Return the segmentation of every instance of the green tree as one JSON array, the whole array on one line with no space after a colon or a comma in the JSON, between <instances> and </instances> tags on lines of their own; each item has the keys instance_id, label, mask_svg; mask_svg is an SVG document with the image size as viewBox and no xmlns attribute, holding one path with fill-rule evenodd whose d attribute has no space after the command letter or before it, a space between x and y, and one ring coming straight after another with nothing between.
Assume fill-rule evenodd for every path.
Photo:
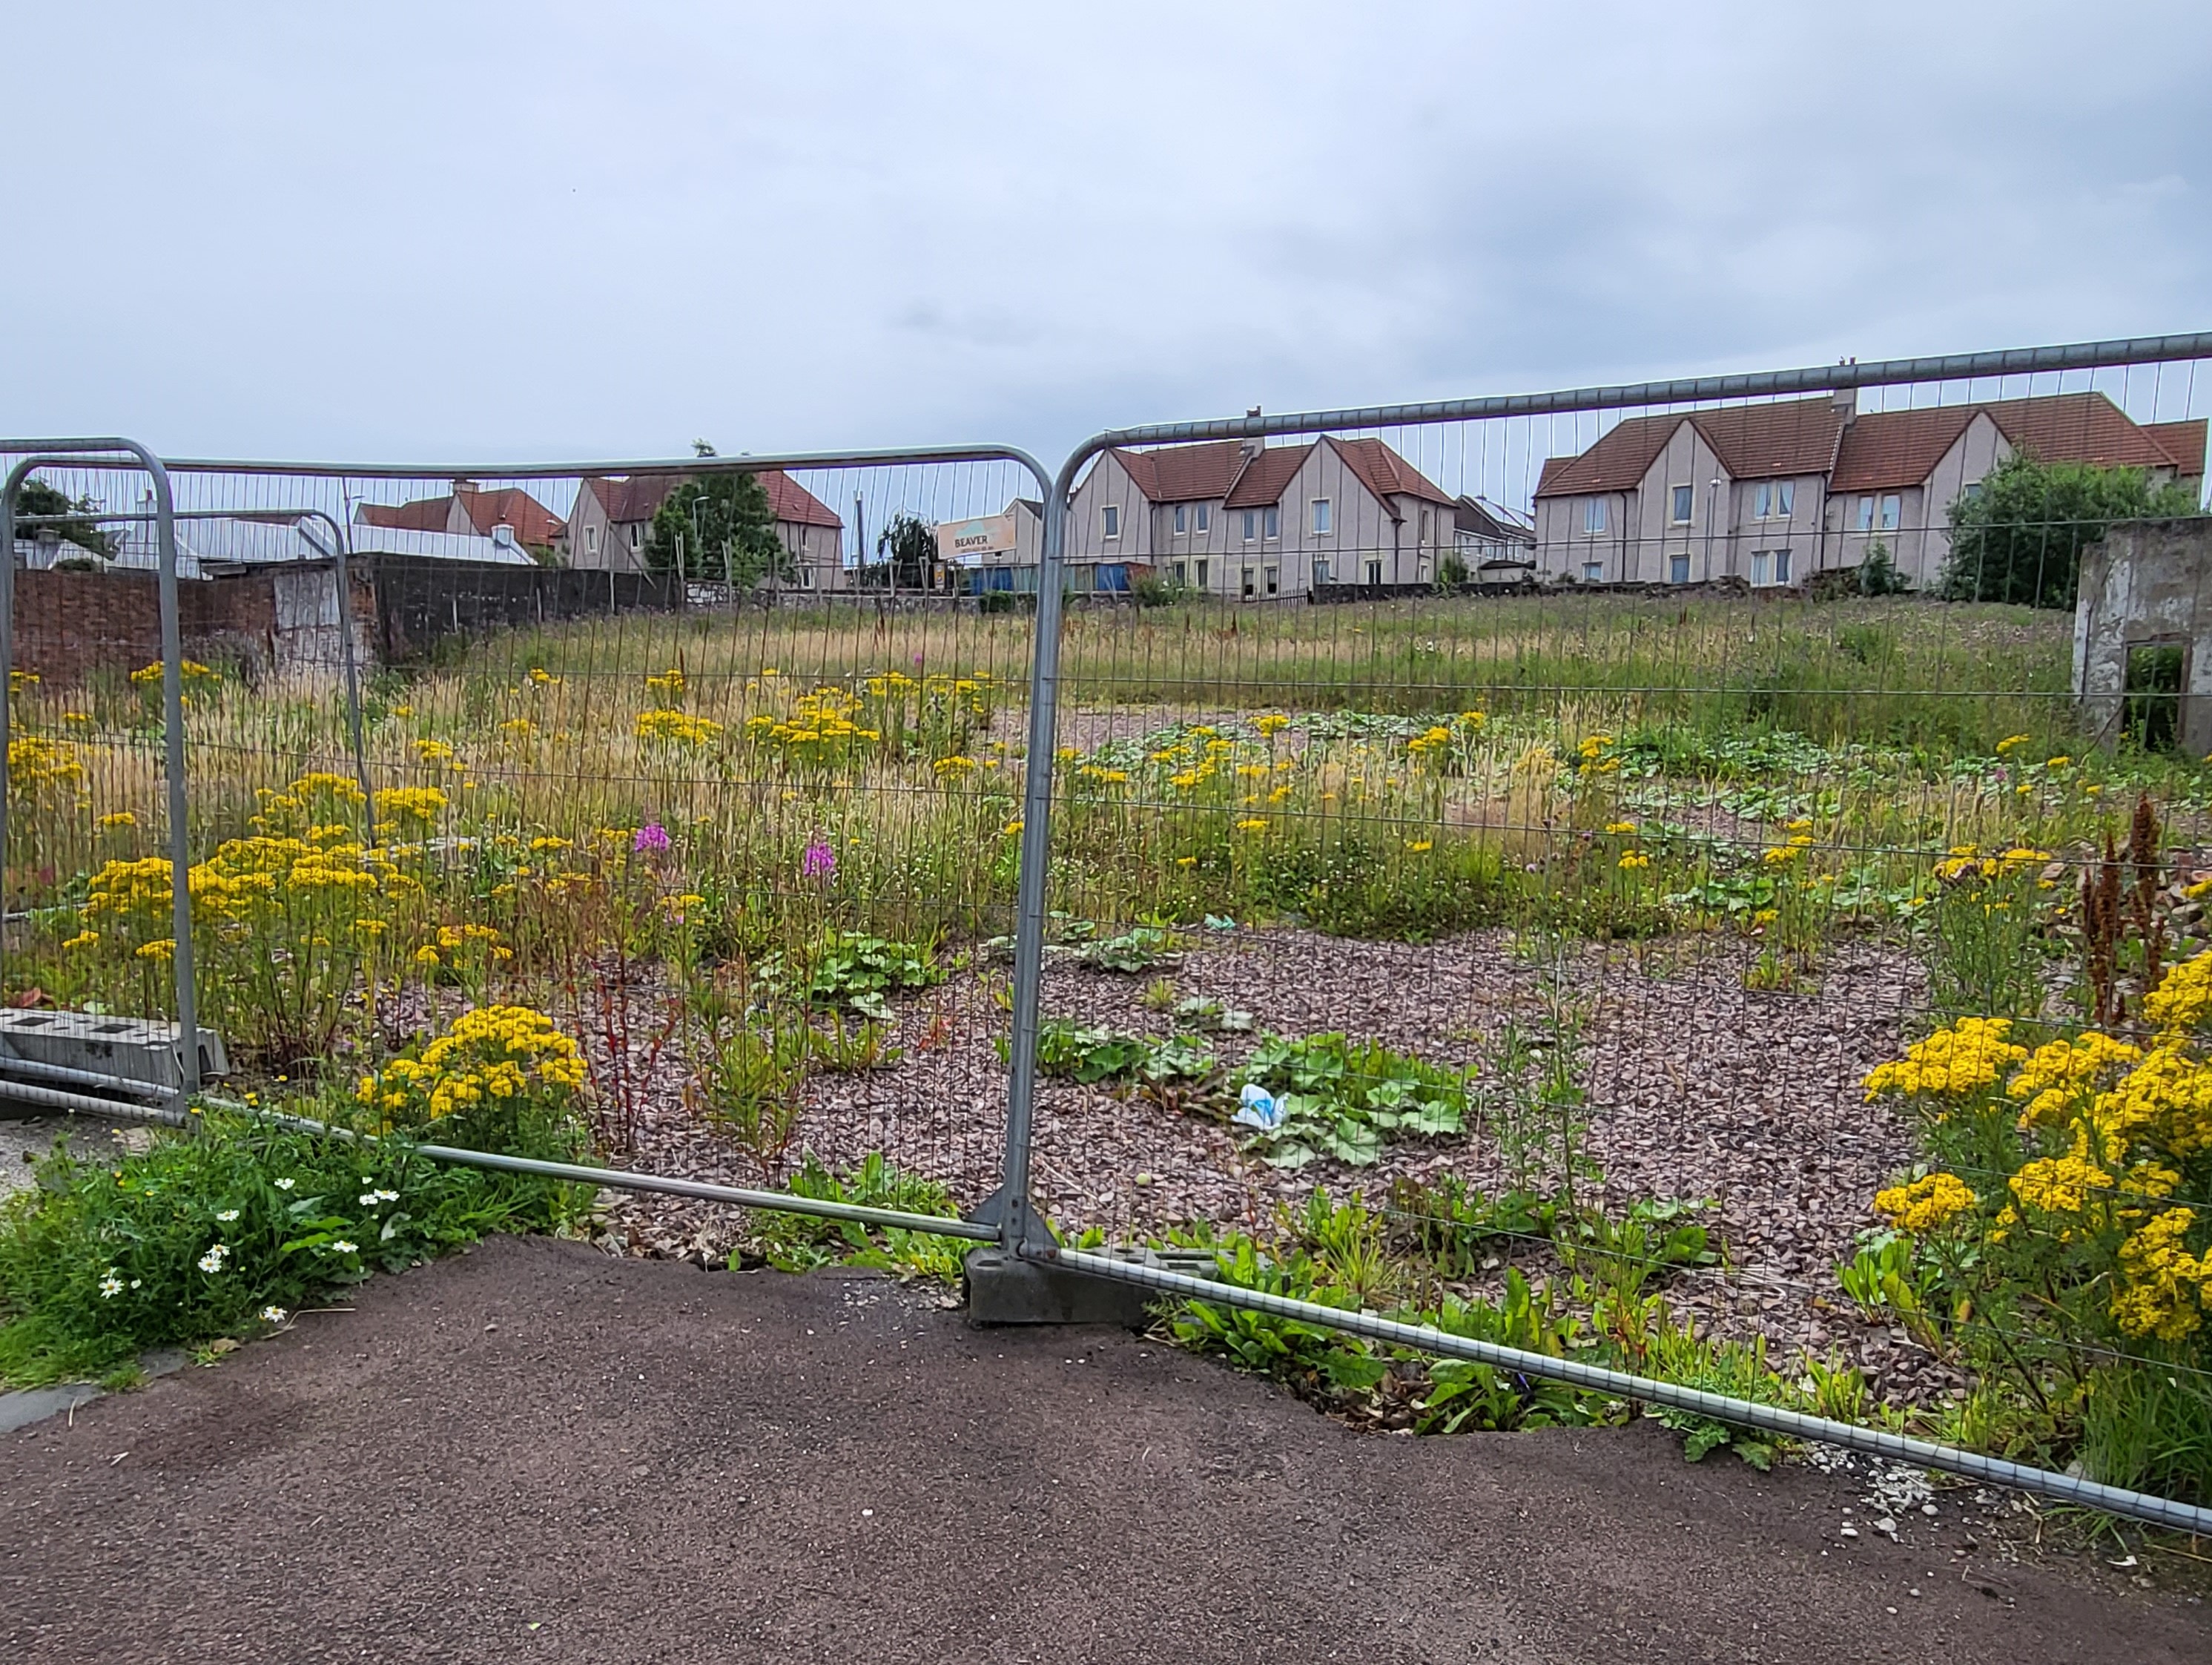
<instances>
[{"instance_id":1,"label":"green tree","mask_svg":"<svg viewBox=\"0 0 2212 1665\"><path fill-rule=\"evenodd\" d=\"M880 534L878 544L878 560L872 580L879 584L888 581L898 589L919 591L928 587L938 548L934 526L911 512L902 510L894 514Z\"/></svg>"},{"instance_id":2,"label":"green tree","mask_svg":"<svg viewBox=\"0 0 2212 1665\"><path fill-rule=\"evenodd\" d=\"M777 535L773 507L757 475L720 471L687 482L669 495L654 515L647 541L647 562L653 570L674 570L680 547L686 576L707 580L725 579L735 587L749 587L769 575L793 576L793 562ZM714 456L714 448L702 441L694 444L701 457Z\"/></svg>"},{"instance_id":3,"label":"green tree","mask_svg":"<svg viewBox=\"0 0 2212 1665\"><path fill-rule=\"evenodd\" d=\"M2069 462L2045 464L2022 452L2002 462L1986 477L1978 493L1960 498L1949 508L1952 547L1940 589L1946 599L2003 602L2051 608L2071 608L2075 604L2080 552L2118 521L2191 516L2201 512L2195 493L2177 484L2154 489L2145 470Z\"/></svg>"},{"instance_id":4,"label":"green tree","mask_svg":"<svg viewBox=\"0 0 2212 1665\"><path fill-rule=\"evenodd\" d=\"M61 538L105 559L112 556L114 546L90 517L98 507L89 495L73 501L59 489L37 478L27 478L19 488L15 507L18 538L29 538L44 530L54 530ZM46 526L26 526L25 520L35 516L66 516L70 519Z\"/></svg>"}]
</instances>

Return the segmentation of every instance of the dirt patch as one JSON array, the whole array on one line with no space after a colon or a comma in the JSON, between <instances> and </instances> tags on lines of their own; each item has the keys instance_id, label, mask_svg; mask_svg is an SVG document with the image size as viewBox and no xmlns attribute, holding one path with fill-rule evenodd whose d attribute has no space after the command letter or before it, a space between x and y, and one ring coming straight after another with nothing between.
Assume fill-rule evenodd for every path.
<instances>
[{"instance_id":1,"label":"dirt patch","mask_svg":"<svg viewBox=\"0 0 2212 1665\"><path fill-rule=\"evenodd\" d=\"M268 1343L0 1439L9 1530L0 1540L0 1654L21 1662L539 1660L678 1665L744 1658L904 1661L2201 1661L2212 1648L2205 1608L2106 1568L2010 1561L1968 1506L1900 1520L1898 1538L1841 1535L1860 1488L1802 1468L1762 1476L1717 1457L1693 1468L1652 1427L1415 1440L1355 1435L1265 1385L1120 1332L977 1332L891 1283L850 1277L708 1274L544 1242L496 1241L433 1267L363 1286L354 1313L313 1316Z\"/></svg>"},{"instance_id":2,"label":"dirt patch","mask_svg":"<svg viewBox=\"0 0 2212 1665\"><path fill-rule=\"evenodd\" d=\"M1670 1297L1718 1335L1765 1337L1781 1358L1838 1351L1859 1362L1886 1396L1922 1399L1960 1385L1900 1333L1863 1324L1840 1293L1833 1268L1850 1257L1875 1190L1913 1154L1911 1127L1883 1106L1866 1104L1859 1081L1899 1047L1900 1018L1925 1004L1925 975L1911 956L1862 941L1837 945L1812 987L1777 994L1744 987L1752 951L1730 938L1697 936L1641 945L1576 947L1558 969L1588 1014L1588 1155L1605 1176L1600 1192L1618 1207L1641 1197L1708 1198L1725 1266L1671 1275ZM1480 1125L1465 1139L1396 1144L1371 1168L1322 1162L1285 1174L1243 1153L1227 1127L1106 1087L1042 1083L1035 1133L1036 1191L1056 1220L1123 1237L1200 1219L1261 1229L1316 1183L1385 1201L1395 1179L1455 1176L1493 1191L1509 1177L1496 1129ZM1533 1023L1546 970L1496 931L1423 946L1341 940L1294 928L1200 933L1171 975L1178 994L1214 997L1283 1034L1342 1030L1440 1061L1480 1064L1507 1022ZM987 967L902 1005L896 1028L903 1059L891 1070L816 1079L799 1142L835 1167L879 1149L903 1167L947 1183L964 1206L980 1201L997 1182L1007 1085L994 1041L1008 1024ZM775 1177L683 1102L681 1061L664 1053L644 1091L635 1165L748 1185ZM727 1210L665 1198L623 1198L611 1214L623 1242L640 1252L714 1262L728 1254L741 1227ZM1048 969L1045 1012L1157 1034L1169 1025L1141 1003L1148 978L1087 970L1061 957ZM1239 1056L1249 1036L1218 1039L1224 1057Z\"/></svg>"}]
</instances>

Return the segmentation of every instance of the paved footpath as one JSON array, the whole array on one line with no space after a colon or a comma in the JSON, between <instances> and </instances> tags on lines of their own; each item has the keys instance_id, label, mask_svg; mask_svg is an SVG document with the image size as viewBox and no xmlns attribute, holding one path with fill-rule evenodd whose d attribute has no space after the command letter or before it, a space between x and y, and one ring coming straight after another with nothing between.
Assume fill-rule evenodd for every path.
<instances>
[{"instance_id":1,"label":"paved footpath","mask_svg":"<svg viewBox=\"0 0 2212 1665\"><path fill-rule=\"evenodd\" d=\"M1266 1384L1119 1332L981 1332L893 1283L843 1274L736 1276L606 1257L580 1245L507 1240L362 1290L355 1312L307 1316L283 1336L0 1438L0 1660L40 1662L640 1661L1046 1662L1562 1661L2191 1662L2212 1661L2212 1606L2100 1571L2009 1565L1961 1547L1957 1521L1907 1522L1905 1544L1838 1535L1851 1488L1802 1470L1760 1477L1725 1455L1691 1468L1656 1428L1420 1439L1354 1435Z\"/></svg>"}]
</instances>

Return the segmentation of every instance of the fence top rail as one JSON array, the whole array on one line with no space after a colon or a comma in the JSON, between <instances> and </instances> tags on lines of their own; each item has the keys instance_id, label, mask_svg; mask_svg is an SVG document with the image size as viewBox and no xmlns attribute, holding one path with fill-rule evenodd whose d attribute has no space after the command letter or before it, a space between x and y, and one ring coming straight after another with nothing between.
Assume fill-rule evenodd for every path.
<instances>
[{"instance_id":1,"label":"fence top rail","mask_svg":"<svg viewBox=\"0 0 2212 1665\"><path fill-rule=\"evenodd\" d=\"M1969 380L2013 375L2212 359L2212 331L1938 356L1897 359L1588 387L1553 392L1151 424L1102 431L1073 453L1072 464L1112 447L1583 412L1587 410L1683 404L1935 381Z\"/></svg>"},{"instance_id":2,"label":"fence top rail","mask_svg":"<svg viewBox=\"0 0 2212 1665\"><path fill-rule=\"evenodd\" d=\"M1042 487L1052 477L1030 453L1012 446L957 444L841 451L768 453L669 459L539 463L501 461L410 463L407 464L204 459L164 459L172 473L271 475L358 479L555 479L586 477L690 476L719 472L751 473L963 462L1012 462L1029 471Z\"/></svg>"}]
</instances>

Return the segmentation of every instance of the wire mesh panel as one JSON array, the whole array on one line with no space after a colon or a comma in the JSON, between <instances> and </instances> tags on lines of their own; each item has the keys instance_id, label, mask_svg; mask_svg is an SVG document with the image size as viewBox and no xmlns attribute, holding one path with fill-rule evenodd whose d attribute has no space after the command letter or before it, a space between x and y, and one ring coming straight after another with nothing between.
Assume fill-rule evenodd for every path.
<instances>
[{"instance_id":1,"label":"wire mesh panel","mask_svg":"<svg viewBox=\"0 0 2212 1665\"><path fill-rule=\"evenodd\" d=\"M240 1091L294 1109L544 1155L542 1131L503 1125L500 1073L418 1070L441 1039L495 1040L526 1062L556 1032L580 1042L593 1145L626 1165L716 1182L801 1188L929 1213L975 1206L997 1182L1006 1098L990 1036L1005 1027L1006 970L978 946L1009 932L1029 617L980 612L939 556L933 527L1036 495L1028 471L998 462L747 472L705 459L682 472L422 479L191 465L179 470L192 853L202 1020L227 1040ZM105 691L76 758L116 779L75 791L53 875L52 963L73 968L68 999L160 1010L143 983L165 952L167 878L144 764L126 764L148 728L142 644L67 630L74 674L50 679L57 726L79 685ZM617 1204L616 1229L657 1251L720 1256L744 1226L729 1210L663 1197ZM120 553L73 580L104 602L138 582Z\"/></svg>"},{"instance_id":2,"label":"wire mesh panel","mask_svg":"<svg viewBox=\"0 0 2212 1665\"><path fill-rule=\"evenodd\" d=\"M167 848L169 832L164 744L161 611L152 495L142 473L64 459L27 473L15 504L8 750L9 787L6 883L8 996L13 1005L174 1017ZM112 926L113 909L144 904L149 929L121 944ZM0 453L0 470L26 459Z\"/></svg>"},{"instance_id":3,"label":"wire mesh panel","mask_svg":"<svg viewBox=\"0 0 2212 1665\"><path fill-rule=\"evenodd\" d=\"M2172 1391L2204 1416L2212 1376L2195 1340L2207 1180L2195 1113L2121 1115L2139 1053L2198 1079L2168 969L2202 951L2203 744L2190 743L2204 523L2166 526L2165 601L2136 618L2117 600L2084 629L2149 639L2102 720L2075 698L2075 583L2118 597L2126 521L2199 513L2208 397L2185 362L1698 404L1610 408L1397 427L1200 437L1142 429L1102 448L1072 482L1067 558L1132 562L1132 605L1073 609L1060 641L1058 782L1032 1182L1065 1238L1255 1244L1254 1286L1343 1306L1440 1315L1468 1333L1859 1419L1883 1411L1979 1442L2118 1439L2096 1395ZM1474 1413L1467 1382L1316 1345L1300 1375L1316 1393L1395 1425L1438 1425ZM1206 1320L1193 1340L1279 1366L1277 1344ZM2141 1483L2201 1488L2188 1461L2113 1461ZM1560 1412L1522 1386L1493 1407L1503 1421Z\"/></svg>"}]
</instances>

